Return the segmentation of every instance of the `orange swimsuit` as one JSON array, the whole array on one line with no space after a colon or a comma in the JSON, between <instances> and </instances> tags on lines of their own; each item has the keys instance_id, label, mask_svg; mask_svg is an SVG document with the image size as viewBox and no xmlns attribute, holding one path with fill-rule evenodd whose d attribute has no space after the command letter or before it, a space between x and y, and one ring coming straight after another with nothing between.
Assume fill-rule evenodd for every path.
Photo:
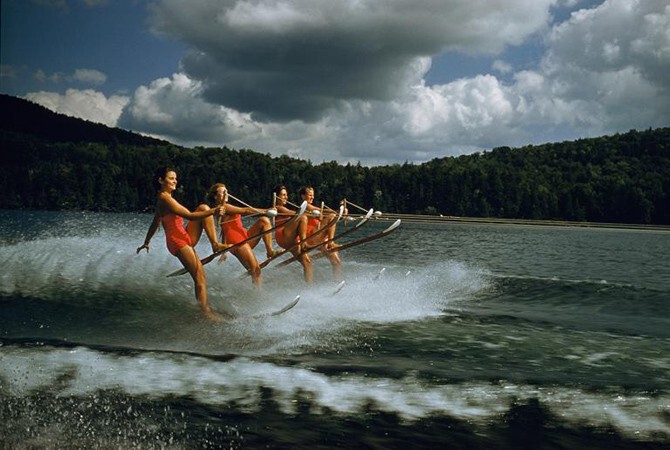
<instances>
[{"instance_id":1,"label":"orange swimsuit","mask_svg":"<svg viewBox=\"0 0 670 450\"><path fill-rule=\"evenodd\" d=\"M275 218L276 231L275 229L275 239L278 245L283 248L287 249L294 245L294 244L300 240L296 237L293 242L287 241L284 239L283 232L284 228L283 224L289 220L290 220L290 217L284 216L279 216Z\"/></svg>"},{"instance_id":2,"label":"orange swimsuit","mask_svg":"<svg viewBox=\"0 0 670 450\"><path fill-rule=\"evenodd\" d=\"M236 244L247 239L248 237L248 232L244 227L242 223L240 214L236 214L231 216L233 220L229 220L222 223L222 231L225 238L225 242L228 244Z\"/></svg>"},{"instance_id":3,"label":"orange swimsuit","mask_svg":"<svg viewBox=\"0 0 670 450\"><path fill-rule=\"evenodd\" d=\"M183 219L181 217L171 213L168 213L161 217L161 219L166 236L166 241L168 249L172 255L176 255L179 250L185 246L191 246L192 243L189 235L184 227Z\"/></svg>"},{"instance_id":4,"label":"orange swimsuit","mask_svg":"<svg viewBox=\"0 0 670 450\"><path fill-rule=\"evenodd\" d=\"M310 217L307 219L307 223L306 234L308 236L312 234L319 229L320 223L320 219L315 217Z\"/></svg>"}]
</instances>

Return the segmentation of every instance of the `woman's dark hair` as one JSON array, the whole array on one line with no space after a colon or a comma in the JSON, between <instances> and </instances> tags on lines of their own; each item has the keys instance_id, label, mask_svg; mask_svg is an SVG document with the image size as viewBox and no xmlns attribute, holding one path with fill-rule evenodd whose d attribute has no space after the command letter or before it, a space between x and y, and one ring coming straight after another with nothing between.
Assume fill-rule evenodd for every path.
<instances>
[{"instance_id":1,"label":"woman's dark hair","mask_svg":"<svg viewBox=\"0 0 670 450\"><path fill-rule=\"evenodd\" d=\"M288 190L285 185L281 185L281 184L273 187L273 193L277 194L278 195L280 194L281 190L286 190L288 193Z\"/></svg>"},{"instance_id":2,"label":"woman's dark hair","mask_svg":"<svg viewBox=\"0 0 670 450\"><path fill-rule=\"evenodd\" d=\"M281 185L280 183L280 185L276 185L273 189L273 193L279 196L282 190L286 190L288 194L288 190L285 185ZM289 209L294 209L290 204L286 204L285 207L287 207Z\"/></svg>"},{"instance_id":3,"label":"woman's dark hair","mask_svg":"<svg viewBox=\"0 0 670 450\"><path fill-rule=\"evenodd\" d=\"M314 191L314 188L311 186L307 185L300 188L299 192L298 192L301 197L304 195L306 195L308 190L310 190Z\"/></svg>"},{"instance_id":4,"label":"woman's dark hair","mask_svg":"<svg viewBox=\"0 0 670 450\"><path fill-rule=\"evenodd\" d=\"M152 182L156 190L158 191L161 189L161 185L159 181L160 178L164 178L166 177L168 172L172 171L176 173L176 171L174 168L167 166L163 166L165 167L161 167L156 170L152 179Z\"/></svg>"},{"instance_id":5,"label":"woman's dark hair","mask_svg":"<svg viewBox=\"0 0 670 450\"><path fill-rule=\"evenodd\" d=\"M225 184L221 183L214 183L209 189L205 197L205 202L208 206L213 207L217 206L216 205L216 201L217 191L220 187L226 188Z\"/></svg>"}]
</instances>

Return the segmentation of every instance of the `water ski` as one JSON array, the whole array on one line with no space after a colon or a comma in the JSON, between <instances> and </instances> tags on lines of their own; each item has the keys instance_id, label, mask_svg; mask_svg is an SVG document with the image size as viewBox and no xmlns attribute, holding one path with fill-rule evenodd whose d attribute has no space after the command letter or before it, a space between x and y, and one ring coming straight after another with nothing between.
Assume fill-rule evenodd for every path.
<instances>
[{"instance_id":1,"label":"water ski","mask_svg":"<svg viewBox=\"0 0 670 450\"><path fill-rule=\"evenodd\" d=\"M343 280L337 285L335 289L330 295L333 296L340 292L343 288L345 284L345 281Z\"/></svg>"},{"instance_id":2,"label":"water ski","mask_svg":"<svg viewBox=\"0 0 670 450\"><path fill-rule=\"evenodd\" d=\"M244 240L224 249L219 250L206 257L201 260L201 264L206 265L218 256L237 248L266 234L276 231L277 226L273 226L267 230L261 232ZM305 212L307 205L306 201L302 203L299 211L284 224L284 226L300 217ZM183 268L166 275L166 277L172 277L182 275L188 273L187 268ZM264 267L262 264L260 268Z\"/></svg>"},{"instance_id":3,"label":"water ski","mask_svg":"<svg viewBox=\"0 0 670 450\"><path fill-rule=\"evenodd\" d=\"M300 299L300 295L297 295L293 300L286 305L280 309L275 311L256 314L249 317L256 319L260 318L280 315L290 310L295 307L298 303Z\"/></svg>"}]
</instances>

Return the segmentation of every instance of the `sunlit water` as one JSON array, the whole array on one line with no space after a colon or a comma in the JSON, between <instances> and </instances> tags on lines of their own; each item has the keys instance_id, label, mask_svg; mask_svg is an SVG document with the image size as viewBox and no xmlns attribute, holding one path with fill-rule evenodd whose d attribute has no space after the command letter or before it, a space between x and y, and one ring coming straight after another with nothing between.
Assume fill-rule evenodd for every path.
<instances>
[{"instance_id":1,"label":"sunlit water","mask_svg":"<svg viewBox=\"0 0 670 450\"><path fill-rule=\"evenodd\" d=\"M206 266L211 305L217 310L239 313L238 320L212 325L201 318L189 276L164 277L181 266L166 250L162 230L154 237L150 253L135 254L134 249L142 243L152 216L136 215L2 211L0 217L0 442L6 447L230 448L275 447L471 448L661 446L670 443L670 232L455 224L405 224L385 238L343 252L346 285L339 293L326 260L315 260L315 285L304 285L299 264L264 270L264 288L255 290L234 257ZM302 298L294 309L278 317L253 317L279 308L298 295ZM377 220L349 235L353 239L382 230L391 223ZM202 257L210 252L203 241L197 248Z\"/></svg>"}]
</instances>

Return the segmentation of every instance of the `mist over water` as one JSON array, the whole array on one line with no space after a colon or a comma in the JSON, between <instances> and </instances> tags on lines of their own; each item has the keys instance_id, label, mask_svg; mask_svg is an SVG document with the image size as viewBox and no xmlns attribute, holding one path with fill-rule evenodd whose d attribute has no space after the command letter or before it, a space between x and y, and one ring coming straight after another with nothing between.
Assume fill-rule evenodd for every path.
<instances>
[{"instance_id":1,"label":"mist over water","mask_svg":"<svg viewBox=\"0 0 670 450\"><path fill-rule=\"evenodd\" d=\"M264 286L259 290L253 287L240 264L231 255L222 264L212 263L207 267L210 302L215 309L241 314L241 319L222 325L203 326L193 295L193 283L189 276L165 278L166 274L180 267L178 261L160 246L162 236L156 236L149 254L136 255L128 237L50 237L3 246L0 251L7 268L0 277L0 291L5 296L22 298L36 307L32 322L37 322L42 314L37 337L76 339L77 334L84 330L88 339L93 325L101 331L99 340L113 339L116 346L124 335L108 337L111 328L119 326L128 329L134 323L149 336L168 328L172 332L180 329L175 344L185 351L183 337L206 334L215 336L222 352L241 352L254 346L253 340L259 340L258 351L267 351L267 340L282 340L285 347L296 336L298 345L304 345L311 335L339 334L340 330L358 322L392 323L438 316L450 302L482 289L487 283L483 278L457 263L449 262L411 272L402 267L389 267L347 261L345 285L335 294L338 285L333 279L327 264L320 264L315 271L318 280L312 287L302 283L301 265L296 263L286 268L269 267L264 273ZM278 309L298 295L302 298L298 308L279 318L252 318L258 311ZM65 317L52 315L54 306L67 313ZM195 342L190 351L202 351L202 342ZM137 335L133 334L131 340L123 345L136 346ZM71 328L63 329L63 318L70 322ZM57 328L61 334L49 335L52 328ZM200 246L201 254L206 254L207 248ZM233 346L240 342L244 348Z\"/></svg>"},{"instance_id":2,"label":"mist over water","mask_svg":"<svg viewBox=\"0 0 670 450\"><path fill-rule=\"evenodd\" d=\"M193 283L188 276L164 277L181 266L166 250L162 231L154 237L150 253L134 254L150 223L150 216L102 214L3 212L0 218L0 394L6 420L0 431L5 442L32 440L64 443L47 430L58 427L67 440L102 446L162 442L164 446L207 441L214 447L288 443L290 427L278 424L295 417L332 424L325 435L300 434L295 446L326 445L325 436L344 432L346 421L356 421L376 437L395 436L392 444L444 442L460 426L470 445L485 445L502 439L512 448L518 434L509 431L517 419L537 424L537 433L607 448L609 429L630 445L670 441L670 377L669 264L663 257L670 249L670 233L445 225L404 224L394 235L342 253L346 283L340 290L325 259L315 261L315 284L304 285L300 265L265 269L263 289L255 289L234 257L207 265L210 302L214 310L236 312L240 318L220 324L205 323L193 297ZM258 313L274 311L299 295L299 304L284 315L257 317ZM386 228L387 222L372 222L352 237L358 237ZM252 420L274 425L275 433L250 432ZM76 415L90 425L86 435L79 434L73 420ZM425 423L441 416L441 426L431 422L439 437L426 430ZM38 403L56 413L43 416L31 406ZM209 246L204 241L197 247L201 257L209 254ZM133 424L139 417L149 425L147 433ZM402 424L396 428L385 422L392 416ZM263 260L262 244L256 254ZM181 416L189 425L178 425Z\"/></svg>"}]
</instances>

